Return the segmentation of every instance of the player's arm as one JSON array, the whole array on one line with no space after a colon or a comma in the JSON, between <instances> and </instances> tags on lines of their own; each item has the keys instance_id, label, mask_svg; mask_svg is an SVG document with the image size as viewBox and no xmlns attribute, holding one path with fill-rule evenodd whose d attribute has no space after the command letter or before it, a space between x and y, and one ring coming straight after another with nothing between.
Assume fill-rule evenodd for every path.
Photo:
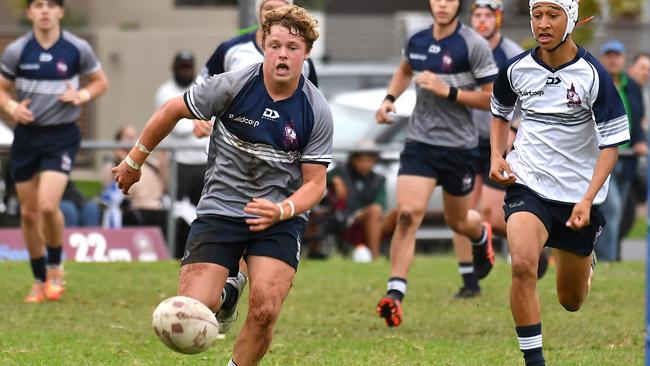
<instances>
[{"instance_id":1,"label":"player's arm","mask_svg":"<svg viewBox=\"0 0 650 366\"><path fill-rule=\"evenodd\" d=\"M61 102L74 104L76 106L89 102L89 101L102 95L108 90L108 81L106 76L102 69L100 69L88 75L89 79L89 83L83 88L77 90L70 82L67 82L68 88L59 98Z\"/></svg>"},{"instance_id":2,"label":"player's arm","mask_svg":"<svg viewBox=\"0 0 650 366\"><path fill-rule=\"evenodd\" d=\"M184 118L193 118L193 117L183 99L183 97L179 96L169 100L154 113L146 124L135 146L130 150L128 155L118 166L113 168L112 171L115 175L115 180L124 194L128 194L129 188L139 180L141 173L140 168L144 163L150 153L171 131L179 119Z\"/></svg>"},{"instance_id":3,"label":"player's arm","mask_svg":"<svg viewBox=\"0 0 650 366\"><path fill-rule=\"evenodd\" d=\"M326 165L322 164L308 163L303 163L301 166L303 182L302 186L293 194L288 198L281 202L272 202L268 199L256 198L249 202L244 209L245 213L256 216L245 220L248 225L251 231L261 231L280 221L286 220L299 214L315 206L323 197L326 186Z\"/></svg>"},{"instance_id":4,"label":"player's arm","mask_svg":"<svg viewBox=\"0 0 650 366\"><path fill-rule=\"evenodd\" d=\"M413 70L407 60L403 60L394 74L389 84L387 92L387 96L383 101L380 107L376 112L375 117L378 123L392 123L388 113L395 112L394 101L408 88L413 76Z\"/></svg>"},{"instance_id":5,"label":"player's arm","mask_svg":"<svg viewBox=\"0 0 650 366\"><path fill-rule=\"evenodd\" d=\"M581 200L575 205L571 216L565 225L576 231L590 224L590 213L593 202L597 194L604 184L607 178L613 169L618 159L618 146L603 148L599 153L591 180L586 193Z\"/></svg>"},{"instance_id":6,"label":"player's arm","mask_svg":"<svg viewBox=\"0 0 650 366\"><path fill-rule=\"evenodd\" d=\"M508 137L510 129L510 123L504 119L493 116L490 125L490 144L491 148L490 179L502 185L509 185L514 183L516 179L509 165L503 157L507 147Z\"/></svg>"},{"instance_id":7,"label":"player's arm","mask_svg":"<svg viewBox=\"0 0 650 366\"><path fill-rule=\"evenodd\" d=\"M13 88L14 82L0 75L0 106L6 113L10 115L12 119L19 123L27 124L34 121L34 114L28 109L28 105L32 101L28 99L18 102L11 97L10 92Z\"/></svg>"}]
</instances>

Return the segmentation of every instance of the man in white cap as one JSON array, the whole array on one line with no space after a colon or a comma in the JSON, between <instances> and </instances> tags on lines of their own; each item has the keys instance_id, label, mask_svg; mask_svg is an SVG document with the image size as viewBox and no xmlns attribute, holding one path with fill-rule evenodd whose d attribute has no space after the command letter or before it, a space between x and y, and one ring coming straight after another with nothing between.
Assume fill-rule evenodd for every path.
<instances>
[{"instance_id":1,"label":"man in white cap","mask_svg":"<svg viewBox=\"0 0 650 366\"><path fill-rule=\"evenodd\" d=\"M512 261L512 280L510 294L510 305L521 350L527 366L545 365L542 344L541 310L536 290L537 264L544 246L552 247L557 269L557 293L560 304L571 313L580 309L590 288L593 271L593 244L606 222L598 207L607 195L609 175L618 158L618 146L630 140L625 108L610 76L597 59L571 40L571 33L577 22L579 3L575 0L530 0L531 28L539 46L509 60L495 81L491 103L492 118L490 139L491 147L491 179L507 187L504 208L507 225L507 235ZM517 102L522 104L522 119L514 144L515 148L503 159L510 122Z\"/></svg>"}]
</instances>

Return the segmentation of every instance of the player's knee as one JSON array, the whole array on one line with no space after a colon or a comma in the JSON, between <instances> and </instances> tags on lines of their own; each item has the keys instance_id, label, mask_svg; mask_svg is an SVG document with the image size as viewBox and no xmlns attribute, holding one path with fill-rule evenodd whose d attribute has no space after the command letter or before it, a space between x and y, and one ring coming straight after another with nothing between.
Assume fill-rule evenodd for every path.
<instances>
[{"instance_id":1,"label":"player's knee","mask_svg":"<svg viewBox=\"0 0 650 366\"><path fill-rule=\"evenodd\" d=\"M523 258L516 260L513 259L511 269L513 281L525 281L536 280L537 276L537 263L533 260Z\"/></svg>"},{"instance_id":2,"label":"player's knee","mask_svg":"<svg viewBox=\"0 0 650 366\"><path fill-rule=\"evenodd\" d=\"M559 294L558 299L560 303L567 311L571 312L575 312L579 310L584 300L584 296L577 295L573 294Z\"/></svg>"},{"instance_id":3,"label":"player's knee","mask_svg":"<svg viewBox=\"0 0 650 366\"><path fill-rule=\"evenodd\" d=\"M31 209L27 207L23 206L21 206L20 214L21 216L21 220L23 224L30 227L34 226L38 224L40 212L36 209Z\"/></svg>"},{"instance_id":4,"label":"player's knee","mask_svg":"<svg viewBox=\"0 0 650 366\"><path fill-rule=\"evenodd\" d=\"M259 291L254 291L258 294L251 294L251 298L249 310L249 319L255 323L260 330L265 331L271 328L277 319L279 314L281 305L280 301L275 301L273 297L268 295L269 294L264 295Z\"/></svg>"},{"instance_id":5,"label":"player's knee","mask_svg":"<svg viewBox=\"0 0 650 366\"><path fill-rule=\"evenodd\" d=\"M423 215L423 212L419 212L419 210L415 210L414 208L406 206L399 207L398 218L398 225L404 228L412 226L416 224Z\"/></svg>"},{"instance_id":6,"label":"player's knee","mask_svg":"<svg viewBox=\"0 0 650 366\"><path fill-rule=\"evenodd\" d=\"M51 217L55 215L59 210L59 206L48 202L49 203L45 203L41 204L41 210L40 208L41 214L45 217Z\"/></svg>"},{"instance_id":7,"label":"player's knee","mask_svg":"<svg viewBox=\"0 0 650 366\"><path fill-rule=\"evenodd\" d=\"M376 218L380 217L382 215L383 209L381 205L377 204L372 204L366 207L369 216Z\"/></svg>"}]
</instances>

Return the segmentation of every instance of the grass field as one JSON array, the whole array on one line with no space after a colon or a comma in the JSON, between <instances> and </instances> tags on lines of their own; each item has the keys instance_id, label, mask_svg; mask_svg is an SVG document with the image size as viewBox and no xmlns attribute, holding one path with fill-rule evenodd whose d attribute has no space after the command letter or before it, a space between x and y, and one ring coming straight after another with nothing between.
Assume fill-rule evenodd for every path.
<instances>
[{"instance_id":1,"label":"grass field","mask_svg":"<svg viewBox=\"0 0 650 366\"><path fill-rule=\"evenodd\" d=\"M460 283L453 258L447 256L419 256L409 277L409 293L405 302L405 322L397 329L387 329L374 312L375 303L383 293L389 263L357 264L338 258L327 261L303 261L276 329L275 338L263 365L520 365L522 360L517 344L508 304L509 266L502 259L490 276L482 283L484 294L477 299L460 301L451 299ZM66 264L68 291L60 303L25 305L21 301L31 283L28 263L0 262L0 315L0 365L227 365L234 339L234 334L204 353L192 356L176 354L166 348L158 341L150 327L152 310L162 299L175 294L178 263L170 261L159 263ZM545 353L549 365L641 365L643 360L645 295L644 290L645 266L641 261L612 264L599 264L591 293L582 310L576 313L568 313L561 308L555 297L553 267L538 285L542 303Z\"/></svg>"}]
</instances>

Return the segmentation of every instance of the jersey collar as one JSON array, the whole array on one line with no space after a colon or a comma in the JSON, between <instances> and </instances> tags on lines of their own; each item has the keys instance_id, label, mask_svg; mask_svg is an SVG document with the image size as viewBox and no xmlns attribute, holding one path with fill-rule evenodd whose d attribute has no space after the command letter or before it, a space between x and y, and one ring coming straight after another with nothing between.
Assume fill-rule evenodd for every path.
<instances>
[{"instance_id":1,"label":"jersey collar","mask_svg":"<svg viewBox=\"0 0 650 366\"><path fill-rule=\"evenodd\" d=\"M553 68L545 64L542 59L537 56L537 52L540 47L538 46L534 48L529 52L531 52L531 56L535 62L549 71L554 73L575 63L585 55L586 51L582 46L578 45L578 49L574 58L570 61L556 68Z\"/></svg>"}]
</instances>

